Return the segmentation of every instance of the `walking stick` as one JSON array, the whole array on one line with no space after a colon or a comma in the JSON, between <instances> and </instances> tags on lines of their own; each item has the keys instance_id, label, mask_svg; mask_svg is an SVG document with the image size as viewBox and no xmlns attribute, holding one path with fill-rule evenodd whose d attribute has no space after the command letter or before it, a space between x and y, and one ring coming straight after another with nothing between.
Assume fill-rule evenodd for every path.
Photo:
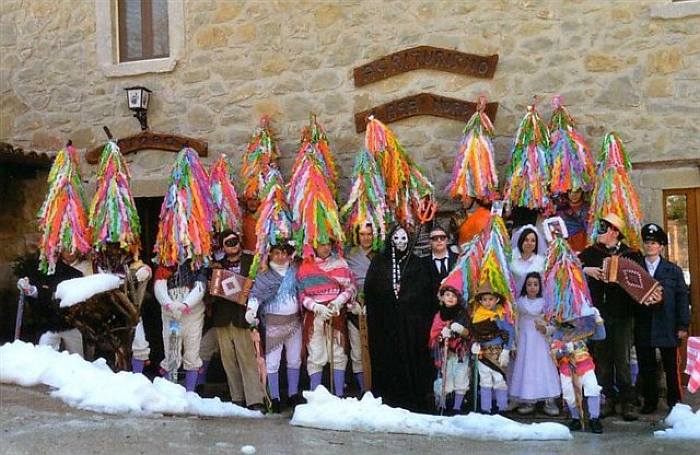
<instances>
[{"instance_id":1,"label":"walking stick","mask_svg":"<svg viewBox=\"0 0 700 455\"><path fill-rule=\"evenodd\" d=\"M324 334L328 333L327 329L329 329L330 335L327 342L328 349L329 365L329 380L330 392L335 395L334 373L333 368L334 357L333 350L333 316L328 320L324 329Z\"/></svg>"},{"instance_id":2,"label":"walking stick","mask_svg":"<svg viewBox=\"0 0 700 455\"><path fill-rule=\"evenodd\" d=\"M366 313L364 312L358 316L358 318L362 356L363 373L365 388L367 390L372 390L371 358L369 348L369 338ZM363 302L363 311L365 308Z\"/></svg>"},{"instance_id":3,"label":"walking stick","mask_svg":"<svg viewBox=\"0 0 700 455\"><path fill-rule=\"evenodd\" d=\"M579 412L581 425L582 430L585 430L585 422L583 405L582 386L579 378L575 371L575 366L572 364L573 360L570 356L569 366L572 380L572 384L574 388L575 399L577 408Z\"/></svg>"},{"instance_id":4,"label":"walking stick","mask_svg":"<svg viewBox=\"0 0 700 455\"><path fill-rule=\"evenodd\" d=\"M24 292L20 289L18 306L16 318L16 322L14 334L14 339L15 341L20 339L21 329L23 318L23 314L25 302L25 296Z\"/></svg>"},{"instance_id":5,"label":"walking stick","mask_svg":"<svg viewBox=\"0 0 700 455\"><path fill-rule=\"evenodd\" d=\"M473 412L477 412L478 408L477 402L478 398L478 390L477 388L479 379L478 362L478 354L473 354L473 374L472 372L473 377L472 392L473 408Z\"/></svg>"},{"instance_id":6,"label":"walking stick","mask_svg":"<svg viewBox=\"0 0 700 455\"><path fill-rule=\"evenodd\" d=\"M168 360L167 369L171 381L176 384L178 383L178 371L180 366L181 356L179 339L180 341L180 321L176 319L171 319L169 325L170 333L168 343Z\"/></svg>"},{"instance_id":7,"label":"walking stick","mask_svg":"<svg viewBox=\"0 0 700 455\"><path fill-rule=\"evenodd\" d=\"M442 380L441 389L440 405L441 407L440 411L440 415L442 415L446 407L446 383L447 365L447 361L449 337L443 340L443 356L441 370L441 376Z\"/></svg>"},{"instance_id":8,"label":"walking stick","mask_svg":"<svg viewBox=\"0 0 700 455\"><path fill-rule=\"evenodd\" d=\"M272 402L268 392L267 383L267 376L265 359L262 353L260 332L255 327L250 332L255 351L256 360L259 376L263 391L263 397L265 406L268 410L271 408Z\"/></svg>"}]
</instances>

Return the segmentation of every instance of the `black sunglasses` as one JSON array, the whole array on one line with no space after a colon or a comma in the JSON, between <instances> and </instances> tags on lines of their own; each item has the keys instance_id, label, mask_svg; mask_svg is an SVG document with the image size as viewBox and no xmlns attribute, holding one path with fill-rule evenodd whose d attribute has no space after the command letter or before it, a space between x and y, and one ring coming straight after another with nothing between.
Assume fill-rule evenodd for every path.
<instances>
[{"instance_id":1,"label":"black sunglasses","mask_svg":"<svg viewBox=\"0 0 700 455\"><path fill-rule=\"evenodd\" d=\"M435 235L437 236L432 236L431 235L430 240L441 241L448 239L446 235Z\"/></svg>"},{"instance_id":2,"label":"black sunglasses","mask_svg":"<svg viewBox=\"0 0 700 455\"><path fill-rule=\"evenodd\" d=\"M235 238L231 238L225 239L223 243L225 247L236 247L239 243L239 239L234 237Z\"/></svg>"},{"instance_id":3,"label":"black sunglasses","mask_svg":"<svg viewBox=\"0 0 700 455\"><path fill-rule=\"evenodd\" d=\"M607 233L609 229L613 228L613 226L608 222L604 220L601 220L597 228L597 233L601 235Z\"/></svg>"}]
</instances>

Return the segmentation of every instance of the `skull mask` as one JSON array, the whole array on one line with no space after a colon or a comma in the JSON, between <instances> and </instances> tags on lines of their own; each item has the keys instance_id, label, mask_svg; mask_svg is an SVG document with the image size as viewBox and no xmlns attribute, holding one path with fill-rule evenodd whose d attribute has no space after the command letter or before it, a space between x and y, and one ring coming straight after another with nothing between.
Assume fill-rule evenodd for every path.
<instances>
[{"instance_id":1,"label":"skull mask","mask_svg":"<svg viewBox=\"0 0 700 455\"><path fill-rule=\"evenodd\" d=\"M394 233L391 238L393 246L400 252L406 251L408 244L408 233L402 228L398 228Z\"/></svg>"}]
</instances>

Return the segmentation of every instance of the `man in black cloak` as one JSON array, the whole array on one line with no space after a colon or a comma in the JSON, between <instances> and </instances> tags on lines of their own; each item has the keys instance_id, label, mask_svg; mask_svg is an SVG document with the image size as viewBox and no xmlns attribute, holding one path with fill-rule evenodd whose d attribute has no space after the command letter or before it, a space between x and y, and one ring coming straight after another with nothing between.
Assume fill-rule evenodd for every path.
<instances>
[{"instance_id":1,"label":"man in black cloak","mask_svg":"<svg viewBox=\"0 0 700 455\"><path fill-rule=\"evenodd\" d=\"M409 236L405 229L399 226L390 231L390 241L381 253L372 258L365 281L364 289L369 333L369 345L372 369L372 391L375 396L381 396L386 404L415 411L426 412L429 408L433 370L430 360L428 342L431 319L430 306L433 298L430 277L424 270L417 256L412 254L409 247Z\"/></svg>"}]
</instances>

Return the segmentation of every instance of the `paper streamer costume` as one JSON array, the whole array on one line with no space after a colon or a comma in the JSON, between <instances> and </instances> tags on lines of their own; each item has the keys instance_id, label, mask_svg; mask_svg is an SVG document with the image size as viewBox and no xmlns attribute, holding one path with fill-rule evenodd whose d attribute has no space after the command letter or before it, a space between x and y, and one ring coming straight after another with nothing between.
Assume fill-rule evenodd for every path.
<instances>
[{"instance_id":1,"label":"paper streamer costume","mask_svg":"<svg viewBox=\"0 0 700 455\"><path fill-rule=\"evenodd\" d=\"M263 116L258 127L250 140L243 157L243 164L241 170L241 176L245 185L243 193L246 198L258 198L260 191L264 185L260 182L260 177L266 175L270 164L275 163L279 156L279 151L271 130L269 117Z\"/></svg>"},{"instance_id":2,"label":"paper streamer costume","mask_svg":"<svg viewBox=\"0 0 700 455\"><path fill-rule=\"evenodd\" d=\"M233 183L233 174L231 168L225 155L222 154L211 169L210 178L210 184L212 201L214 210L214 231L221 232L227 229L231 229L235 232L240 232L242 215L238 200L238 196Z\"/></svg>"}]
</instances>

